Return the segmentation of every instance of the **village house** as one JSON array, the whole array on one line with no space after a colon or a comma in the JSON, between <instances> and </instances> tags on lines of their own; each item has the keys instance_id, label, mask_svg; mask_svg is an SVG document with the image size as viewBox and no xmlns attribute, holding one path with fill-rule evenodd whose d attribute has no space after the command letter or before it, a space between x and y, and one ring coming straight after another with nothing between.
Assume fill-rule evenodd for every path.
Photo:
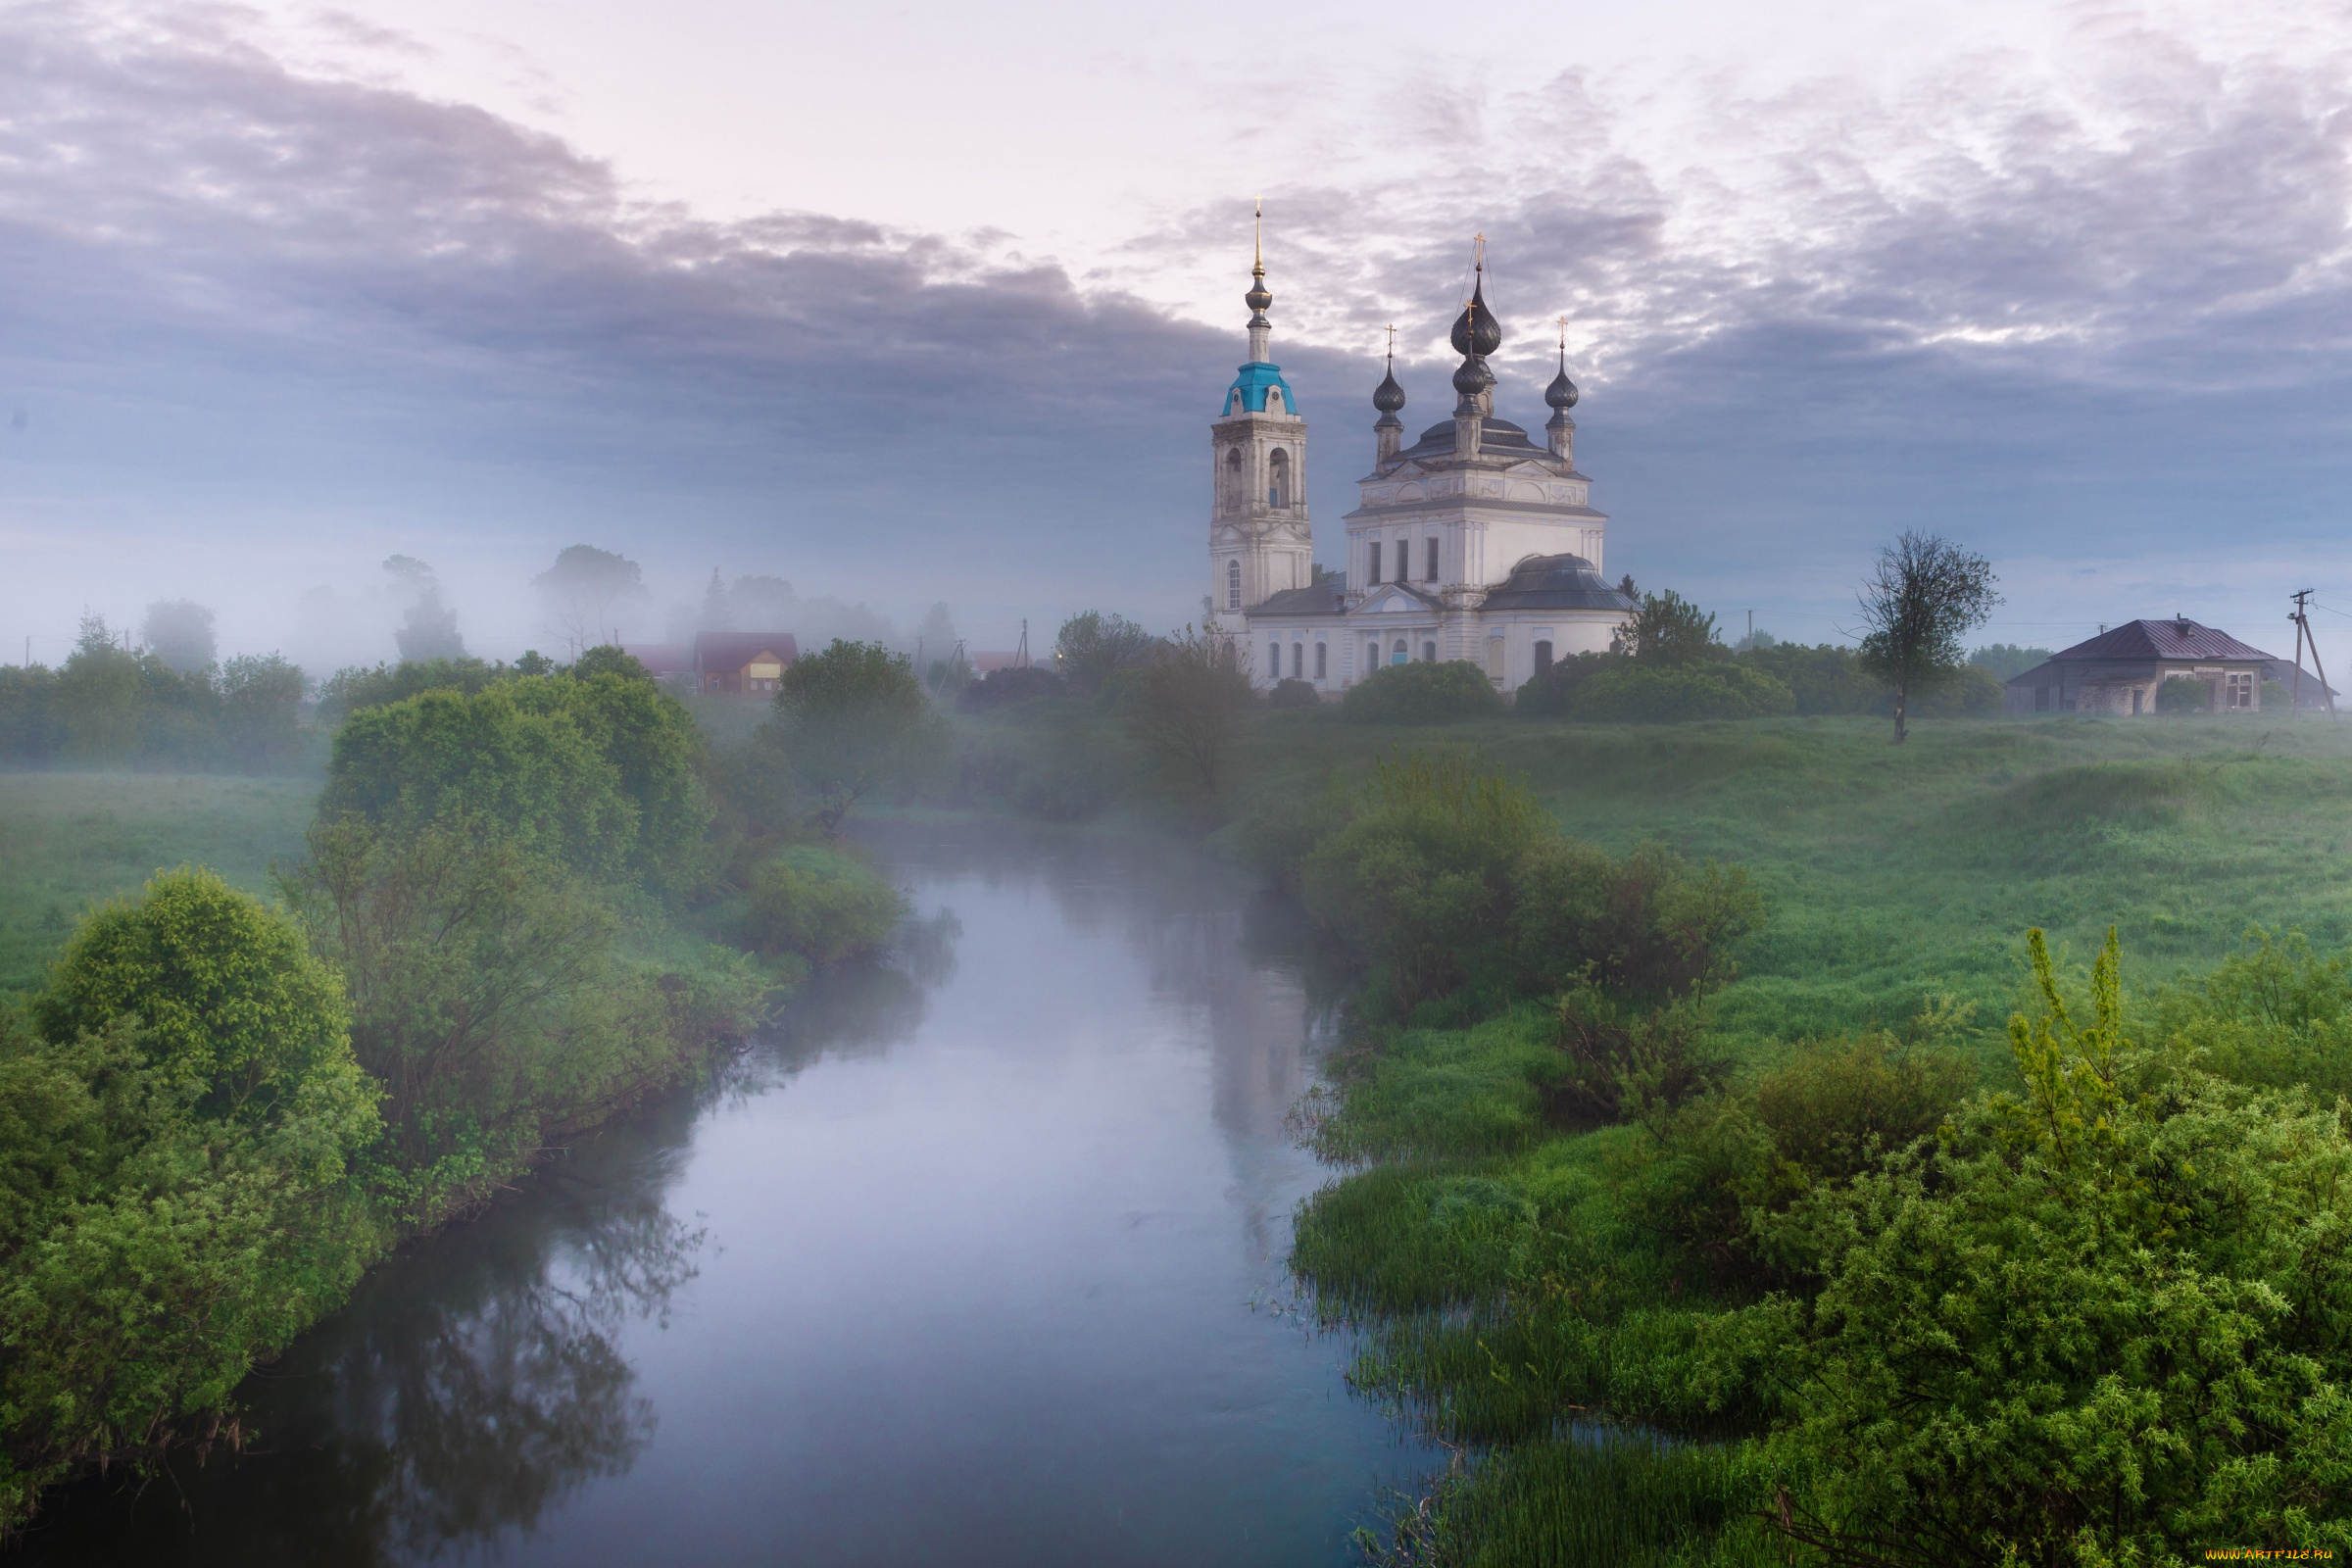
<instances>
[{"instance_id":1,"label":"village house","mask_svg":"<svg viewBox=\"0 0 2352 1568\"><path fill-rule=\"evenodd\" d=\"M2180 615L2170 619L2137 619L2103 631L2100 635L2069 648L2005 683L2005 710L2012 713L2054 712L2134 714L2157 712L2159 689L2169 681L2193 681L2203 685L2202 707L2213 712L2260 711L2266 679L2293 691L2295 666L2220 631ZM2325 699L2320 679L2307 670L2302 676L2304 706L2316 706Z\"/></svg>"},{"instance_id":2,"label":"village house","mask_svg":"<svg viewBox=\"0 0 2352 1568\"><path fill-rule=\"evenodd\" d=\"M699 689L706 693L762 694L777 691L785 668L797 656L797 645L792 633L772 632L701 632L694 643L694 668Z\"/></svg>"}]
</instances>

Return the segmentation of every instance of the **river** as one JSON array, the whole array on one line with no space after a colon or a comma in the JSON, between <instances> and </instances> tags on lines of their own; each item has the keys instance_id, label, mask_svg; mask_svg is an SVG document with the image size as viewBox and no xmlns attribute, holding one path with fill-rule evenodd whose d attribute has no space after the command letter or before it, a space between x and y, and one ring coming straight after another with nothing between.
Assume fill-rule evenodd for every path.
<instances>
[{"instance_id":1,"label":"river","mask_svg":"<svg viewBox=\"0 0 2352 1568\"><path fill-rule=\"evenodd\" d=\"M1382 1497L1443 1460L1347 1390L1343 1344L1300 1323L1283 1270L1293 1206L1328 1174L1290 1140L1284 1117L1313 1078L1323 1032L1280 925L1234 873L1178 849L1089 835L959 825L893 827L870 840L917 910L893 965L820 983L713 1086L608 1129L492 1208L385 1263L348 1305L246 1385L258 1445L241 1458L181 1459L142 1488L96 1480L60 1496L11 1561L289 1565L491 1560L512 1564L1343 1564Z\"/></svg>"}]
</instances>

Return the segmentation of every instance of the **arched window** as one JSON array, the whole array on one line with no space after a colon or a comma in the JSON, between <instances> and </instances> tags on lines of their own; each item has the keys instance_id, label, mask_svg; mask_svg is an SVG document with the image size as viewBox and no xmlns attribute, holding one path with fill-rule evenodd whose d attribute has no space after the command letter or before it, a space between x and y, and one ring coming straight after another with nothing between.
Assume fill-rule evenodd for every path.
<instances>
[{"instance_id":1,"label":"arched window","mask_svg":"<svg viewBox=\"0 0 2352 1568\"><path fill-rule=\"evenodd\" d=\"M1381 666L1381 644L1376 636L1368 642L1366 653L1366 674L1370 673Z\"/></svg>"},{"instance_id":2,"label":"arched window","mask_svg":"<svg viewBox=\"0 0 2352 1568\"><path fill-rule=\"evenodd\" d=\"M1304 653L1303 644L1294 643L1292 647L1291 674L1294 679L1302 677Z\"/></svg>"},{"instance_id":3,"label":"arched window","mask_svg":"<svg viewBox=\"0 0 2352 1568\"><path fill-rule=\"evenodd\" d=\"M1372 541L1369 545L1367 585L1377 585L1381 582L1382 561L1382 544L1378 541Z\"/></svg>"},{"instance_id":4,"label":"arched window","mask_svg":"<svg viewBox=\"0 0 2352 1568\"><path fill-rule=\"evenodd\" d=\"M1268 678L1278 680L1281 676L1281 647L1279 643L1269 644Z\"/></svg>"},{"instance_id":5,"label":"arched window","mask_svg":"<svg viewBox=\"0 0 2352 1568\"><path fill-rule=\"evenodd\" d=\"M1241 610L1242 578L1242 568L1238 559L1228 559L1226 573L1226 609L1231 610Z\"/></svg>"},{"instance_id":6,"label":"arched window","mask_svg":"<svg viewBox=\"0 0 2352 1568\"><path fill-rule=\"evenodd\" d=\"M1286 508L1290 505L1291 483L1289 455L1283 449L1276 449L1270 456L1269 461L1267 497L1269 507Z\"/></svg>"},{"instance_id":7,"label":"arched window","mask_svg":"<svg viewBox=\"0 0 2352 1568\"><path fill-rule=\"evenodd\" d=\"M1230 509L1238 509L1244 504L1247 493L1247 483L1242 453L1238 447L1229 447L1225 461L1224 493L1225 505Z\"/></svg>"},{"instance_id":8,"label":"arched window","mask_svg":"<svg viewBox=\"0 0 2352 1568\"><path fill-rule=\"evenodd\" d=\"M1553 662L1553 644L1547 640L1539 640L1534 645L1534 667L1536 675L1544 675L1551 668Z\"/></svg>"},{"instance_id":9,"label":"arched window","mask_svg":"<svg viewBox=\"0 0 2352 1568\"><path fill-rule=\"evenodd\" d=\"M1437 662L1437 644L1433 641L1424 641L1422 645L1422 662Z\"/></svg>"},{"instance_id":10,"label":"arched window","mask_svg":"<svg viewBox=\"0 0 2352 1568\"><path fill-rule=\"evenodd\" d=\"M1328 644L1319 641L1315 646L1314 670L1314 678L1319 681L1327 678L1327 663Z\"/></svg>"},{"instance_id":11,"label":"arched window","mask_svg":"<svg viewBox=\"0 0 2352 1568\"><path fill-rule=\"evenodd\" d=\"M1408 662L1409 658L1407 644L1403 639L1399 638L1393 643L1391 663L1400 665Z\"/></svg>"}]
</instances>

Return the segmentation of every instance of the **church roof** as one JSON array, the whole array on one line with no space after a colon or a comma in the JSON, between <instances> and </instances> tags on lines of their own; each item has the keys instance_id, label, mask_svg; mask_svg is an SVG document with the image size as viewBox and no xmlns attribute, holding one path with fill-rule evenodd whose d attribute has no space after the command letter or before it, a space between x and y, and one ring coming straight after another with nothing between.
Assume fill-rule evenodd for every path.
<instances>
[{"instance_id":1,"label":"church roof","mask_svg":"<svg viewBox=\"0 0 2352 1568\"><path fill-rule=\"evenodd\" d=\"M1481 607L1486 610L1594 609L1632 611L1638 608L1633 598L1606 582L1588 560L1572 554L1529 557L1516 564L1505 582L1488 594Z\"/></svg>"},{"instance_id":2,"label":"church roof","mask_svg":"<svg viewBox=\"0 0 2352 1568\"><path fill-rule=\"evenodd\" d=\"M1223 414L1227 417L1242 413L1266 413L1268 389L1278 387L1282 390L1281 409L1283 413L1295 415L1299 411L1295 395L1283 378L1278 366L1263 362L1252 362L1240 367L1236 381L1230 387Z\"/></svg>"},{"instance_id":3,"label":"church roof","mask_svg":"<svg viewBox=\"0 0 2352 1568\"><path fill-rule=\"evenodd\" d=\"M1345 575L1335 573L1306 586L1275 593L1249 612L1250 615L1289 616L1301 615L1340 614L1344 612Z\"/></svg>"},{"instance_id":4,"label":"church roof","mask_svg":"<svg viewBox=\"0 0 2352 1568\"><path fill-rule=\"evenodd\" d=\"M1550 456L1548 448L1532 441L1525 430L1511 421L1497 418L1482 419L1480 438L1481 451L1500 454L1524 452L1532 456ZM1397 454L1398 460L1434 458L1448 455L1455 451L1456 424L1450 419L1425 429L1417 444Z\"/></svg>"}]
</instances>

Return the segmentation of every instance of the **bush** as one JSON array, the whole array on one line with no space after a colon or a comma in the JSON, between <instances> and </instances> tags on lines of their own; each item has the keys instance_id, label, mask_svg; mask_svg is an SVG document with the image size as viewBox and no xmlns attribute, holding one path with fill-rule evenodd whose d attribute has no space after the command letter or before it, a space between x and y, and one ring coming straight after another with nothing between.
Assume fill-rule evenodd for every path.
<instances>
[{"instance_id":1,"label":"bush","mask_svg":"<svg viewBox=\"0 0 2352 1568\"><path fill-rule=\"evenodd\" d=\"M1570 709L1571 716L1584 721L1667 722L1705 719L1739 719L1793 712L1794 697L1788 685L1773 675L1733 662L1658 666L1632 662L1598 671L1578 685Z\"/></svg>"},{"instance_id":2,"label":"bush","mask_svg":"<svg viewBox=\"0 0 2352 1568\"><path fill-rule=\"evenodd\" d=\"M321 722L336 723L365 709L383 707L430 691L448 690L473 696L503 677L503 669L471 657L402 661L396 665L380 663L371 669L354 665L341 669L320 685L317 712ZM547 673L554 667L548 668L530 672Z\"/></svg>"},{"instance_id":3,"label":"bush","mask_svg":"<svg viewBox=\"0 0 2352 1568\"><path fill-rule=\"evenodd\" d=\"M1545 672L1533 676L1517 690L1512 704L1516 716L1532 718L1566 716L1570 712L1577 687L1595 672L1628 662L1622 654L1582 653L1558 660Z\"/></svg>"},{"instance_id":4,"label":"bush","mask_svg":"<svg viewBox=\"0 0 2352 1568\"><path fill-rule=\"evenodd\" d=\"M758 866L747 879L747 938L758 952L796 954L819 967L877 954L886 947L908 909L904 897L862 862L840 851L814 846L795 846Z\"/></svg>"},{"instance_id":5,"label":"bush","mask_svg":"<svg viewBox=\"0 0 2352 1568\"><path fill-rule=\"evenodd\" d=\"M1421 724L1454 722L1488 715L1501 710L1503 702L1482 670L1472 662L1454 661L1383 666L1348 689L1340 706L1345 719L1355 723Z\"/></svg>"},{"instance_id":6,"label":"bush","mask_svg":"<svg viewBox=\"0 0 2352 1568\"><path fill-rule=\"evenodd\" d=\"M1267 695L1268 707L1278 710L1311 709L1321 705L1321 696L1311 682L1296 677L1286 677Z\"/></svg>"},{"instance_id":7,"label":"bush","mask_svg":"<svg viewBox=\"0 0 2352 1568\"><path fill-rule=\"evenodd\" d=\"M1732 977L1729 950L1761 922L1762 905L1743 868L1709 862L1696 868L1663 846L1644 843L1619 861L1590 844L1553 837L1529 845L1512 869L1508 947L1521 989L1542 995L1594 982L1618 994L1659 1000L1700 995Z\"/></svg>"},{"instance_id":8,"label":"bush","mask_svg":"<svg viewBox=\"0 0 2352 1568\"><path fill-rule=\"evenodd\" d=\"M2212 709L2212 686L2204 681L2185 677L2163 680L2156 688L2155 710L2162 713L2207 712Z\"/></svg>"},{"instance_id":9,"label":"bush","mask_svg":"<svg viewBox=\"0 0 2352 1568\"><path fill-rule=\"evenodd\" d=\"M1788 1371L1808 1392L1795 1422L1771 1442L1775 1459L1815 1482L1792 1520L1799 1539L1881 1561L1952 1561L1961 1542L1988 1562L2161 1562L2190 1561L2212 1544L2352 1550L2352 1141L2341 1117L2299 1092L2244 1091L2140 1052L2123 1033L2113 937L2096 964L2087 1006L2062 1001L2039 931L2029 935L2041 1016L2010 1023L2024 1092L1977 1099L1938 1144L1857 1180L1818 1204L1825 1283Z\"/></svg>"},{"instance_id":10,"label":"bush","mask_svg":"<svg viewBox=\"0 0 2352 1568\"><path fill-rule=\"evenodd\" d=\"M100 909L78 928L32 1006L34 1024L53 1045L105 1031L118 1020L136 1020L141 1051L204 1115L248 1120L270 1116L292 1104L340 1104L356 1123L373 1124L372 1092L364 1088L351 1053L348 1013L340 975L311 956L299 926L206 871L185 869L153 878L139 900Z\"/></svg>"},{"instance_id":11,"label":"bush","mask_svg":"<svg viewBox=\"0 0 2352 1568\"><path fill-rule=\"evenodd\" d=\"M1043 698L1068 695L1068 683L1057 671L1040 666L999 668L966 685L956 703L957 710L969 713L983 712Z\"/></svg>"},{"instance_id":12,"label":"bush","mask_svg":"<svg viewBox=\"0 0 2352 1568\"><path fill-rule=\"evenodd\" d=\"M1738 663L1778 678L1790 688L1796 713L1806 715L1891 713L1892 693L1883 681L1863 671L1854 650L1826 644L1813 646L1781 643L1742 651L1737 657Z\"/></svg>"}]
</instances>

